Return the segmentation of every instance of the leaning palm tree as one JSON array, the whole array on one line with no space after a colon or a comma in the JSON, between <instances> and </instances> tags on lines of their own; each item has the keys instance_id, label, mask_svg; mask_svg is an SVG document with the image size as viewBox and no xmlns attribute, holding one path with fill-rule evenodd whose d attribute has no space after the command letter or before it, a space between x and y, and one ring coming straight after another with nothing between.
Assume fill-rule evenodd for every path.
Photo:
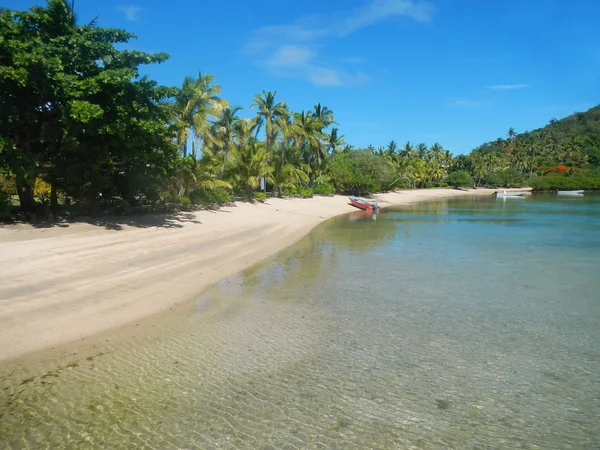
<instances>
[{"instance_id":1,"label":"leaning palm tree","mask_svg":"<svg viewBox=\"0 0 600 450\"><path fill-rule=\"evenodd\" d=\"M278 92L266 92L263 90L262 94L257 94L254 98L254 102L250 108L258 108L256 134L258 134L263 123L265 127L265 147L268 154L272 156L272 152L273 144L276 138L276 134L277 128L273 128L273 124L280 116L285 116L287 112L286 103L284 102L276 102L275 97Z\"/></svg>"}]
</instances>

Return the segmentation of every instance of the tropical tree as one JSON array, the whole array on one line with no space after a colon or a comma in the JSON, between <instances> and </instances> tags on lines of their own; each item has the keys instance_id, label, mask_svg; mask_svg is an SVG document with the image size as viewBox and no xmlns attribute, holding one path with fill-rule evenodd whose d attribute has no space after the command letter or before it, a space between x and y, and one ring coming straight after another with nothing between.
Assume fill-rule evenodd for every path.
<instances>
[{"instance_id":1,"label":"tropical tree","mask_svg":"<svg viewBox=\"0 0 600 450\"><path fill-rule=\"evenodd\" d=\"M257 94L254 98L254 102L250 108L258 108L257 114L258 118L256 130L257 136L263 124L265 127L265 145L267 153L272 157L272 150L276 137L277 128L273 126L274 122L280 117L284 117L288 115L287 107L285 102L277 102L275 98L277 93L276 91L272 92L266 92L263 90L261 94Z\"/></svg>"},{"instance_id":2,"label":"tropical tree","mask_svg":"<svg viewBox=\"0 0 600 450\"><path fill-rule=\"evenodd\" d=\"M177 94L172 109L173 117L178 130L177 139L177 143L182 152L183 156L187 157L187 151L189 138L193 136L195 139L195 144L197 149L200 137L206 134L210 125L209 119L217 116L221 110L228 106L227 102L218 96L221 90L220 85L214 83L214 76L210 74L203 74L200 72L197 78L189 77L185 77L181 88Z\"/></svg>"},{"instance_id":3,"label":"tropical tree","mask_svg":"<svg viewBox=\"0 0 600 450\"><path fill-rule=\"evenodd\" d=\"M333 154L341 152L342 148L346 143L344 140L344 135L338 134L338 128L332 128L329 134L325 134L325 141L327 148L328 153L332 155Z\"/></svg>"},{"instance_id":4,"label":"tropical tree","mask_svg":"<svg viewBox=\"0 0 600 450\"><path fill-rule=\"evenodd\" d=\"M243 190L249 199L253 198L253 192L260 184L260 180L263 176L269 182L273 183L272 175L273 169L268 163L267 153L263 146L263 144L257 141L253 141L250 145L245 146L233 152L234 165L231 175L234 182L238 187Z\"/></svg>"},{"instance_id":5,"label":"tropical tree","mask_svg":"<svg viewBox=\"0 0 600 450\"><path fill-rule=\"evenodd\" d=\"M219 179L222 179L225 170L225 166L230 152L235 144L235 131L239 128L237 124L240 119L236 114L243 108L239 107L229 108L229 107L222 110L213 123L211 129L210 138L213 144L220 148L223 154L221 167L219 175Z\"/></svg>"}]
</instances>

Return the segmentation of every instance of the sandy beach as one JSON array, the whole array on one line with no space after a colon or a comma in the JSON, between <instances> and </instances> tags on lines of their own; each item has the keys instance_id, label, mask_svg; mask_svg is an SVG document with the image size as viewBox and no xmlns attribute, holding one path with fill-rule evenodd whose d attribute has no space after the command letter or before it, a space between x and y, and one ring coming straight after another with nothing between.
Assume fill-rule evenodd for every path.
<instances>
[{"instance_id":1,"label":"sandy beach","mask_svg":"<svg viewBox=\"0 0 600 450\"><path fill-rule=\"evenodd\" d=\"M0 360L12 358L121 326L193 299L213 283L236 272L255 264L297 241L322 221L337 215L354 211L343 195L308 199L270 199L264 204L239 203L216 211L203 211L170 215L129 217L44 226L21 225L0 226L0 340L5 344L0 347ZM463 191L448 189L402 191L377 195L376 199L382 207L414 203L419 201L473 195L490 195L495 191L486 189Z\"/></svg>"}]
</instances>

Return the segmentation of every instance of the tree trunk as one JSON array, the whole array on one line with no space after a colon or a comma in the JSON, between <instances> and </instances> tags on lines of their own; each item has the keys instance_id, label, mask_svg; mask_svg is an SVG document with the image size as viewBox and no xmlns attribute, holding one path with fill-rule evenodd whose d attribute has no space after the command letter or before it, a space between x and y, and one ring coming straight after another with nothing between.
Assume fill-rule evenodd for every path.
<instances>
[{"instance_id":1,"label":"tree trunk","mask_svg":"<svg viewBox=\"0 0 600 450\"><path fill-rule=\"evenodd\" d=\"M227 142L224 151L224 156L223 161L220 172L219 180L222 180L224 172L224 170L228 154L229 144L229 142Z\"/></svg>"},{"instance_id":2,"label":"tree trunk","mask_svg":"<svg viewBox=\"0 0 600 450\"><path fill-rule=\"evenodd\" d=\"M52 183L51 186L50 198L52 211L54 211L57 209L58 205L57 191L56 187L54 183Z\"/></svg>"},{"instance_id":3,"label":"tree trunk","mask_svg":"<svg viewBox=\"0 0 600 450\"><path fill-rule=\"evenodd\" d=\"M278 186L278 198L283 198L283 194L281 186Z\"/></svg>"},{"instance_id":4,"label":"tree trunk","mask_svg":"<svg viewBox=\"0 0 600 450\"><path fill-rule=\"evenodd\" d=\"M20 207L23 212L30 213L34 212L35 201L34 200L34 187L31 183L27 182L23 176L17 176L16 183L20 204Z\"/></svg>"}]
</instances>

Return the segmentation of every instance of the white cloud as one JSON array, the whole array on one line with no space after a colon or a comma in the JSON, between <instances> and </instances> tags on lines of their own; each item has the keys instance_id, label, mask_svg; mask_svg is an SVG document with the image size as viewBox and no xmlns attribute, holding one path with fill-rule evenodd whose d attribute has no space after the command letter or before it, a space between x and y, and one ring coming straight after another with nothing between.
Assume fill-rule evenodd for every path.
<instances>
[{"instance_id":1,"label":"white cloud","mask_svg":"<svg viewBox=\"0 0 600 450\"><path fill-rule=\"evenodd\" d=\"M515 84L509 85L511 84L506 84L504 85L498 85L488 86L487 88L490 90L496 91L511 90L516 90L526 88L530 86L527 84Z\"/></svg>"},{"instance_id":2,"label":"white cloud","mask_svg":"<svg viewBox=\"0 0 600 450\"><path fill-rule=\"evenodd\" d=\"M341 69L331 67L324 62L318 60L316 48L299 45L285 45L275 49L258 63L268 69L273 75L282 77L293 78L301 78L306 79L314 85L319 86L329 86L356 85L364 83L368 78L366 74L359 72L351 74Z\"/></svg>"},{"instance_id":3,"label":"white cloud","mask_svg":"<svg viewBox=\"0 0 600 450\"><path fill-rule=\"evenodd\" d=\"M124 13L127 20L134 21L140 20L139 19L139 13L144 9L136 5L130 5L132 4L129 5L121 5L117 7L120 11Z\"/></svg>"},{"instance_id":4,"label":"white cloud","mask_svg":"<svg viewBox=\"0 0 600 450\"><path fill-rule=\"evenodd\" d=\"M434 9L430 4L419 0L370 0L364 6L329 16L306 16L293 23L282 25L268 26L257 29L245 47L247 52L258 56L262 65L275 75L299 77L307 79L313 84L321 86L335 86L364 83L368 77L362 72L350 73L339 67L342 63L358 65L362 60L355 56L336 57L326 59L319 54L319 43L327 38L343 38L363 29L394 18L403 17L420 22L427 22L432 17Z\"/></svg>"},{"instance_id":5,"label":"white cloud","mask_svg":"<svg viewBox=\"0 0 600 450\"><path fill-rule=\"evenodd\" d=\"M482 106L482 102L477 101L465 98L446 98L446 107L463 108L476 108Z\"/></svg>"}]
</instances>

